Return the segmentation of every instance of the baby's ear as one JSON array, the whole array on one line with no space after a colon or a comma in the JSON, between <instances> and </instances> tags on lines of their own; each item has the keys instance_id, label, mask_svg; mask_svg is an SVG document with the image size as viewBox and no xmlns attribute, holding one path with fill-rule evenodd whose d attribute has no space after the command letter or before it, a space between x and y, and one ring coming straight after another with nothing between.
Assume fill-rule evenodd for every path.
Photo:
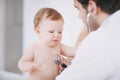
<instances>
[{"instance_id":1,"label":"baby's ear","mask_svg":"<svg viewBox=\"0 0 120 80\"><path fill-rule=\"evenodd\" d=\"M36 33L39 33L39 28L37 27L35 28L34 28Z\"/></svg>"}]
</instances>

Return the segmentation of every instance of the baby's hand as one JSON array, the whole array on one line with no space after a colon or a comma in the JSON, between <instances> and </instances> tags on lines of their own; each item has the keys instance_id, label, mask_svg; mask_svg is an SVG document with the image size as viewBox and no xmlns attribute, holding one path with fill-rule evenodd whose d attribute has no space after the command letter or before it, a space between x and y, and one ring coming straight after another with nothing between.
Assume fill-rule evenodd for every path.
<instances>
[{"instance_id":1,"label":"baby's hand","mask_svg":"<svg viewBox=\"0 0 120 80\"><path fill-rule=\"evenodd\" d=\"M40 66L38 63L34 62L30 65L29 66L27 69L28 72L31 72L37 70Z\"/></svg>"}]
</instances>

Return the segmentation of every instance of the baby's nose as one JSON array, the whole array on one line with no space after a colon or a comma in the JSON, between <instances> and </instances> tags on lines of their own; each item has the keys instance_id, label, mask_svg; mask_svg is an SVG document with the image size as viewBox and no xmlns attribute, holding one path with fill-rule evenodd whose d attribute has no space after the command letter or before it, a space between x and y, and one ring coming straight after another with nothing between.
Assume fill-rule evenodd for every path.
<instances>
[{"instance_id":1,"label":"baby's nose","mask_svg":"<svg viewBox=\"0 0 120 80\"><path fill-rule=\"evenodd\" d=\"M59 33L55 33L54 36L57 37L59 36Z\"/></svg>"}]
</instances>

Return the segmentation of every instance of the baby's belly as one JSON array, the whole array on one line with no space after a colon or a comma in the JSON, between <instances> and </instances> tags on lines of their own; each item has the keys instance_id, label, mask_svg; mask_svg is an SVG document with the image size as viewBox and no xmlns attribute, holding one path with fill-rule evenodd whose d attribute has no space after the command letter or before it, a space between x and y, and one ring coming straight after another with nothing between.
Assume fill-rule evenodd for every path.
<instances>
[{"instance_id":1,"label":"baby's belly","mask_svg":"<svg viewBox=\"0 0 120 80\"><path fill-rule=\"evenodd\" d=\"M44 66L41 68L40 68L37 70L30 73L29 74L27 78L27 80L55 80L55 78L59 73L58 66L57 66L53 65L55 66L50 66L44 67Z\"/></svg>"}]
</instances>

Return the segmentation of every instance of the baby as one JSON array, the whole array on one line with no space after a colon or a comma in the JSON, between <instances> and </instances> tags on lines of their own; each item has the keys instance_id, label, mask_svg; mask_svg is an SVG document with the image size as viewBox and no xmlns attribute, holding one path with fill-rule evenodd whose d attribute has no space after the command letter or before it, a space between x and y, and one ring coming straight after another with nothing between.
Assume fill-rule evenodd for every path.
<instances>
[{"instance_id":1,"label":"baby","mask_svg":"<svg viewBox=\"0 0 120 80\"><path fill-rule=\"evenodd\" d=\"M19 69L23 72L29 72L28 77L27 75L26 80L55 80L55 78L59 73L59 66L56 62L55 59L59 57L60 54L67 56L74 56L74 54L72 54L74 50L73 48L73 51L71 47L71 49L66 47L62 44L61 45L62 34L64 23L64 22L63 18L61 14L55 10L51 8L43 8L39 10L35 16L34 21L34 29L37 34L37 35L39 38L39 40L34 43L25 50L23 55L21 59L19 61L18 65Z\"/></svg>"}]
</instances>

